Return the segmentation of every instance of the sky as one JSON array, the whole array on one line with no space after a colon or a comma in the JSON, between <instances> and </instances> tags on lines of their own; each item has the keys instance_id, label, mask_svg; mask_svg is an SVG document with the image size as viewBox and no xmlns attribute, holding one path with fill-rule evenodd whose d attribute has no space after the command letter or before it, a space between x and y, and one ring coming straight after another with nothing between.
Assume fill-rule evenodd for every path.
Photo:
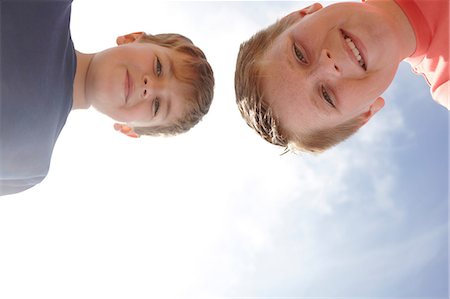
<instances>
[{"instance_id":1,"label":"sky","mask_svg":"<svg viewBox=\"0 0 450 299\"><path fill-rule=\"evenodd\" d=\"M114 131L112 120L92 109L72 111L55 147L49 173L42 183L25 192L0 198L0 298L357 298L448 298L448 111L434 102L423 78L412 73L406 62L401 64L394 82L385 93L386 105L359 133L340 145L318 156L303 154L282 154L283 150L267 143L248 128L235 106L234 87L234 68L239 44L257 31L297 8L307 6L312 2L175 2L75 0L72 9L71 31L75 46L80 52L90 53L113 47L117 36L136 31L154 33L176 32L187 36L204 51L214 70L216 82L215 95L210 111L199 124L187 133L176 137L128 138Z\"/></svg>"}]
</instances>

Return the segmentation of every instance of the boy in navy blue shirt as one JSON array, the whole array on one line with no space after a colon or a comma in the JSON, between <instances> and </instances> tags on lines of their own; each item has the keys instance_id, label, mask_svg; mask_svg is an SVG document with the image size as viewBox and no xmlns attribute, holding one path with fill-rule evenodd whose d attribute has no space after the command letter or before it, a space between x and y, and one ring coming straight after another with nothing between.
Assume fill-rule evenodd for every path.
<instances>
[{"instance_id":1,"label":"boy in navy blue shirt","mask_svg":"<svg viewBox=\"0 0 450 299\"><path fill-rule=\"evenodd\" d=\"M130 137L138 137L142 135L174 135L190 130L208 111L212 100L214 83L213 72L202 51L187 38L177 34L148 35L140 32L118 37L116 47L92 54L80 53L74 49L69 28L72 1L50 1L34 2L2 1L0 5L1 26L0 55L0 195L21 192L41 182L47 174L54 145L71 110L92 107L116 120L114 128Z\"/></svg>"}]
</instances>

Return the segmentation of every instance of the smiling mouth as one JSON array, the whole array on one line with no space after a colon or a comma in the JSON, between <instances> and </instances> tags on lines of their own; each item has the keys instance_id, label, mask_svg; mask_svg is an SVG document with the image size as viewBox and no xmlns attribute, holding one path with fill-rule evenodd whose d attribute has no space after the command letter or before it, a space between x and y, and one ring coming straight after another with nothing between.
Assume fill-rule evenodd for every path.
<instances>
[{"instance_id":1,"label":"smiling mouth","mask_svg":"<svg viewBox=\"0 0 450 299\"><path fill-rule=\"evenodd\" d=\"M124 85L124 91L125 103L129 102L128 101L129 94L130 90L129 77L128 69L126 72L126 73Z\"/></svg>"},{"instance_id":2,"label":"smiling mouth","mask_svg":"<svg viewBox=\"0 0 450 299\"><path fill-rule=\"evenodd\" d=\"M125 103L128 103L131 93L132 95L133 89L133 83L132 78L128 70L126 70L126 74L125 78L124 87Z\"/></svg>"},{"instance_id":3,"label":"smiling mouth","mask_svg":"<svg viewBox=\"0 0 450 299\"><path fill-rule=\"evenodd\" d=\"M362 52L358 47L355 42L345 31L341 30L341 32L347 45L350 49L353 54L353 55L360 66L362 68L366 71L367 71L367 65L365 60L362 54Z\"/></svg>"}]
</instances>

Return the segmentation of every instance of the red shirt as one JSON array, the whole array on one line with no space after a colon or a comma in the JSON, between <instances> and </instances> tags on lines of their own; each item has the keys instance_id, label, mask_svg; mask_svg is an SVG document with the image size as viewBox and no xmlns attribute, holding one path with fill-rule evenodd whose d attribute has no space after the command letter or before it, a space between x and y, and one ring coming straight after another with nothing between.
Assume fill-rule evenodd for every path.
<instances>
[{"instance_id":1,"label":"red shirt","mask_svg":"<svg viewBox=\"0 0 450 299\"><path fill-rule=\"evenodd\" d=\"M405 59L412 67L415 72L423 75L430 86L432 97L439 103L450 110L449 99L449 69L448 65L449 53L449 0L394 0L402 9L408 18L414 30L416 38L416 50L411 56Z\"/></svg>"}]
</instances>

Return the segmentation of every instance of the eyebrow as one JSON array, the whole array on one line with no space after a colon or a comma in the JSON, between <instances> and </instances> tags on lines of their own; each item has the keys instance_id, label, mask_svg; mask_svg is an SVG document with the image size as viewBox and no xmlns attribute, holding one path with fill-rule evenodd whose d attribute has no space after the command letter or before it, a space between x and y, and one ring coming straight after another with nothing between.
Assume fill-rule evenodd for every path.
<instances>
[{"instance_id":1,"label":"eyebrow","mask_svg":"<svg viewBox=\"0 0 450 299\"><path fill-rule=\"evenodd\" d=\"M170 77L174 77L175 76L174 72L175 66L172 59L169 55L165 53L165 55L163 56L165 56L167 60L169 65L168 68L168 72L170 75Z\"/></svg>"},{"instance_id":2,"label":"eyebrow","mask_svg":"<svg viewBox=\"0 0 450 299\"><path fill-rule=\"evenodd\" d=\"M166 111L163 119L167 119L168 116L171 108L171 98L166 98Z\"/></svg>"},{"instance_id":3,"label":"eyebrow","mask_svg":"<svg viewBox=\"0 0 450 299\"><path fill-rule=\"evenodd\" d=\"M291 38L289 38L288 41L288 55L286 55L287 61L289 66L292 71L295 71L296 63L297 62L293 56L294 55L291 50L293 42ZM295 61L292 61L293 60Z\"/></svg>"},{"instance_id":4,"label":"eyebrow","mask_svg":"<svg viewBox=\"0 0 450 299\"><path fill-rule=\"evenodd\" d=\"M162 54L165 56L166 60L168 63L168 70L165 74L169 77L167 78L171 78L175 77L174 71L173 71L175 68L175 66L172 59L171 58L167 53ZM163 118L164 119L168 119L166 118L170 115L169 114L171 107L172 98L169 96L165 98L166 105L165 114Z\"/></svg>"}]
</instances>

